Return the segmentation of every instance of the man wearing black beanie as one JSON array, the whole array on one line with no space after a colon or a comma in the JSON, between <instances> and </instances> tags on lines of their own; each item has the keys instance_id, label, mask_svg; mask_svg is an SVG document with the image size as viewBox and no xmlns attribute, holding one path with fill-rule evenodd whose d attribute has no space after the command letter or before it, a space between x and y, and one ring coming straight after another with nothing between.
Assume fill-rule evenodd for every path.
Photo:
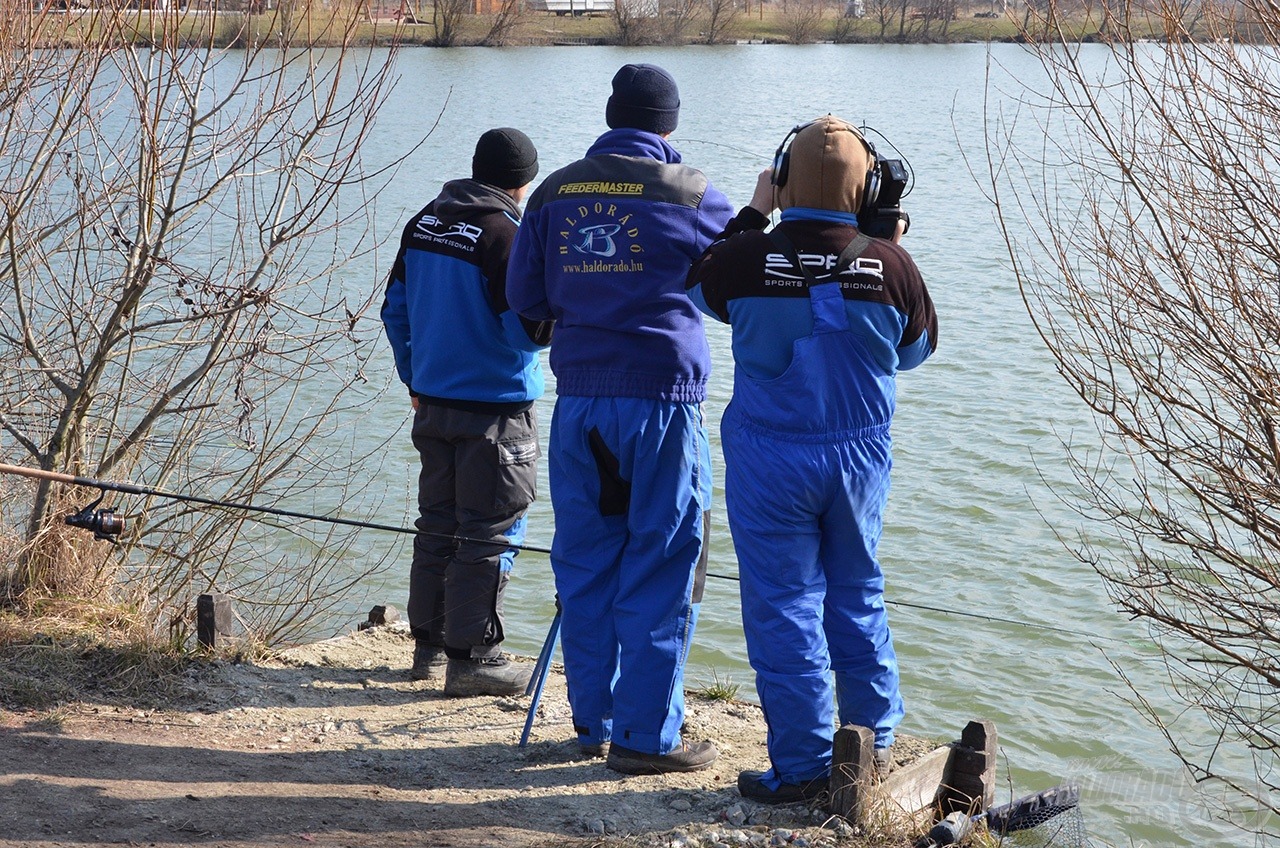
<instances>
[{"instance_id":1,"label":"man wearing black beanie","mask_svg":"<svg viewBox=\"0 0 1280 848\"><path fill-rule=\"evenodd\" d=\"M478 140L472 162L472 178L448 181L439 195L407 223L388 283L381 314L399 377L408 389L414 411L412 438L420 456L418 536L414 539L408 613L415 646L411 677L428 680L445 670L445 694L460 696L517 694L525 689L530 673L503 655L502 599L518 546L524 539L526 509L534 499L538 442L533 403L544 391L538 352L550 342L551 324L524 320L508 307L505 290L507 265L521 213L518 205L538 170L537 152L527 135L511 127L488 130Z\"/></svg>"},{"instance_id":2,"label":"man wearing black beanie","mask_svg":"<svg viewBox=\"0 0 1280 848\"><path fill-rule=\"evenodd\" d=\"M550 361L557 378L557 400L548 453L556 530L551 559L562 610L562 644L574 725L583 754L607 756L607 767L625 773L692 771L710 766L718 756L713 744L683 739L683 668L696 623L705 569L703 541L711 494L709 450L701 409L711 363L700 315L683 290L689 266L733 215L729 202L702 173L686 165L665 138L677 127L681 102L676 83L665 70L650 64L627 64L615 74L605 112L608 127L582 159L552 174L531 197L513 249L507 287L510 304L525 318L558 322Z\"/></svg>"}]
</instances>

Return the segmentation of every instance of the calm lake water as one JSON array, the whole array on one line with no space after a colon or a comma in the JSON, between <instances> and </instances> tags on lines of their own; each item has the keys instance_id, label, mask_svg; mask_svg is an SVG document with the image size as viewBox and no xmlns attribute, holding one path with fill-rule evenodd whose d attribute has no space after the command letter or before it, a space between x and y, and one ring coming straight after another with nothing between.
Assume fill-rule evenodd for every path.
<instances>
[{"instance_id":1,"label":"calm lake water","mask_svg":"<svg viewBox=\"0 0 1280 848\"><path fill-rule=\"evenodd\" d=\"M906 202L914 223L905 243L923 270L940 315L940 349L923 368L900 376L893 487L881 550L890 599L942 610L958 610L1052 626L1064 633L896 605L890 609L908 710L903 732L951 739L971 717L995 720L1003 747L1001 798L1022 795L1074 778L1084 786L1086 823L1093 838L1118 845L1239 845L1253 842L1207 819L1160 737L1126 703L1117 665L1158 705L1172 705L1163 687L1159 657L1144 630L1113 610L1098 576L1067 554L1055 533L1070 534L1079 521L1053 494L1071 483L1059 439L1093 440L1093 425L1056 375L1023 309L989 201L969 169L984 167L984 113L1011 106L1017 78L1034 85L1040 67L1016 46L822 46L653 49L575 48L411 50L399 56L400 84L384 111L371 155L376 162L396 159L421 139L439 114L439 126L401 165L398 177L370 209L373 227L389 239L375 261L350 266L345 279L350 288L381 287L402 221L433 197L444 180L469 174L471 149L480 130L506 124L524 129L539 147L544 175L578 157L604 128L603 113L612 73L625 62L650 61L670 69L682 88L681 124L671 141L738 205L749 200L755 177L791 125L827 112L879 129L895 144L914 169L917 186ZM690 664L691 683L729 677L753 694L740 625L736 583L711 580ZM385 466L383 521L411 521L417 460L408 439L409 407L396 385L367 426L370 438L392 438L395 451ZM545 556L521 554L507 604L511 650L536 654L552 614L552 580ZM733 383L728 331L709 326L715 369L708 407L717 480L722 482L717 429ZM399 545L403 566L388 569L351 608L352 621L374 600L404 605L409 549L402 539L375 538L369 555ZM732 577L737 565L722 512L713 523L711 572ZM554 528L543 464L541 499L531 511L529 543L549 546ZM374 381L394 381L390 352L368 370ZM551 390L539 406L545 440L553 398Z\"/></svg>"}]
</instances>

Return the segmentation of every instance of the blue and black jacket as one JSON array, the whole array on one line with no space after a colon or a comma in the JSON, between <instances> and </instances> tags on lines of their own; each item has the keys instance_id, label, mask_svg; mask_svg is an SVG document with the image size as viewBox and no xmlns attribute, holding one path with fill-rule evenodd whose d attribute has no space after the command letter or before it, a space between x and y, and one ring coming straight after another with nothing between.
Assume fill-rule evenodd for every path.
<instances>
[{"instance_id":1,"label":"blue and black jacket","mask_svg":"<svg viewBox=\"0 0 1280 848\"><path fill-rule=\"evenodd\" d=\"M814 329L808 282L763 230L769 219L751 207L745 207L690 270L687 281L689 297L705 313L733 326L732 342L735 365L756 379L766 380L779 376L790 366L794 341L809 336ZM850 325L860 335L884 375L917 367L936 349L939 333L935 309L917 265L900 245L877 237L839 277ZM841 252L858 233L853 214L796 208L783 211L778 228L795 247L800 260L810 268L819 282L827 282Z\"/></svg>"},{"instance_id":2,"label":"blue and black jacket","mask_svg":"<svg viewBox=\"0 0 1280 848\"><path fill-rule=\"evenodd\" d=\"M569 396L642 398L694 404L703 401L711 361L699 314L683 291L688 265L699 256L733 215L730 203L698 170L681 164L680 154L659 135L622 127L601 135L584 158L551 174L531 196L513 248L507 286L507 299L520 314L534 320L556 320L550 364L557 377L557 394Z\"/></svg>"},{"instance_id":3,"label":"blue and black jacket","mask_svg":"<svg viewBox=\"0 0 1280 848\"><path fill-rule=\"evenodd\" d=\"M381 315L400 379L421 402L481 412L513 413L525 409L542 394L544 382L537 351L549 345L552 325L523 319L506 304L506 269L520 216L518 204L504 191L468 178L446 182L440 195L409 221L403 232L399 252L388 280Z\"/></svg>"}]
</instances>

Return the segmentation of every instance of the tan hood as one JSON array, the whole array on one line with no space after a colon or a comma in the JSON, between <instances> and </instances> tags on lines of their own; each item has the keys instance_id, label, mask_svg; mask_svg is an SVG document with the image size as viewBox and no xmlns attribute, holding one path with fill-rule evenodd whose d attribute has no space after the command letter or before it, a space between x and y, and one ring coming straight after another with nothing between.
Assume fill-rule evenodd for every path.
<instances>
[{"instance_id":1,"label":"tan hood","mask_svg":"<svg viewBox=\"0 0 1280 848\"><path fill-rule=\"evenodd\" d=\"M870 156L861 136L850 123L829 115L812 123L794 137L789 148L790 154L786 184L777 189L778 208L802 207L856 213L861 209L864 183L870 163Z\"/></svg>"}]
</instances>

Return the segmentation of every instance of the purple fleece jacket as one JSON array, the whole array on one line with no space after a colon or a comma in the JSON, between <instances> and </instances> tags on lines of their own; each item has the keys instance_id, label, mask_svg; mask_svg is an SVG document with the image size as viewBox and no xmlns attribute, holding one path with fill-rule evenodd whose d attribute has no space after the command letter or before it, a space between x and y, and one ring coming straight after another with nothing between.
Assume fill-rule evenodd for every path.
<instances>
[{"instance_id":1,"label":"purple fleece jacket","mask_svg":"<svg viewBox=\"0 0 1280 848\"><path fill-rule=\"evenodd\" d=\"M530 320L556 319L550 362L560 395L646 398L694 404L703 400L711 362L699 312L685 293L684 282L690 266L733 216L730 203L698 170L681 164L680 154L659 135L626 128L608 131L598 139L584 158L550 175L531 196L514 244L507 273L507 298L511 307Z\"/></svg>"}]
</instances>

